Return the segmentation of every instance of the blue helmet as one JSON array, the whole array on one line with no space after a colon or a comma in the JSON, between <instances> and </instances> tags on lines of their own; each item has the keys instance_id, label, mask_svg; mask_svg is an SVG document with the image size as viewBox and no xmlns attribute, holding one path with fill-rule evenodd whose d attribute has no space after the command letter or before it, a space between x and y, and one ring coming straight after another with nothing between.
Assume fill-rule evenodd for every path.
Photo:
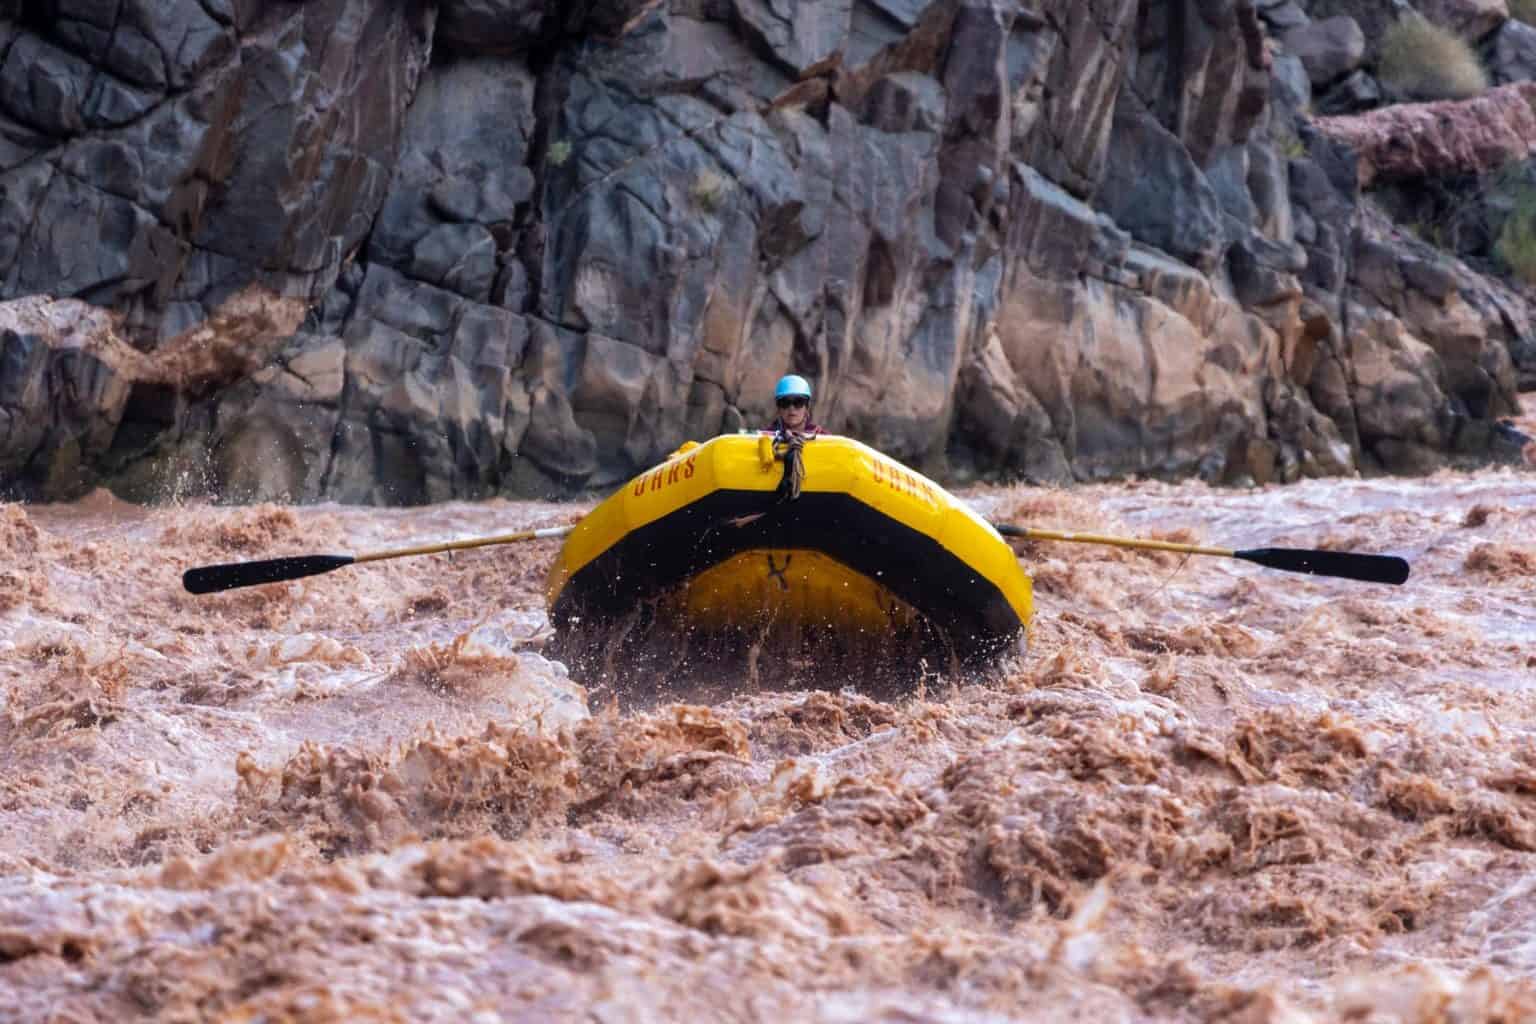
<instances>
[{"instance_id":1,"label":"blue helmet","mask_svg":"<svg viewBox=\"0 0 1536 1024\"><path fill-rule=\"evenodd\" d=\"M791 374L783 377L778 381L775 391L775 400L790 397L802 397L809 401L812 397L812 391L809 383L803 377Z\"/></svg>"}]
</instances>

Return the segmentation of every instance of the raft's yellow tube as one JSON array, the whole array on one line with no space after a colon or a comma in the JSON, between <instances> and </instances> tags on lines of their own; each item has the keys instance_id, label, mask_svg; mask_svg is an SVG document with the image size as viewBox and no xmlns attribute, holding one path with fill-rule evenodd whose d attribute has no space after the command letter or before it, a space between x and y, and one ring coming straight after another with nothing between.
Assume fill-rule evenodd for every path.
<instances>
[{"instance_id":1,"label":"raft's yellow tube","mask_svg":"<svg viewBox=\"0 0 1536 1024\"><path fill-rule=\"evenodd\" d=\"M802 447L804 478L799 498L777 502L774 493L784 472L765 435L726 435L681 450L657 468L635 477L583 518L568 537L549 575L547 597L556 629L620 616L636 602L656 600L691 629L739 628L766 619L797 620L851 633L907 626L919 615L956 634L955 644L1001 649L1026 631L1032 611L1031 584L1008 545L988 523L934 482L853 439L822 435Z\"/></svg>"}]
</instances>

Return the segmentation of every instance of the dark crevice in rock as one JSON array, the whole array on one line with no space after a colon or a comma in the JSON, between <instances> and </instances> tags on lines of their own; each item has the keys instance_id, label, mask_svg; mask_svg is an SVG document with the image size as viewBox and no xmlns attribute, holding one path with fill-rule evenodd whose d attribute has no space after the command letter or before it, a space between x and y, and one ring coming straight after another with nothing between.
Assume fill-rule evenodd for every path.
<instances>
[{"instance_id":1,"label":"dark crevice in rock","mask_svg":"<svg viewBox=\"0 0 1536 1024\"><path fill-rule=\"evenodd\" d=\"M665 212L654 208L646 198L626 182L618 182L615 187L617 191L627 196L653 217L660 225L664 225L668 222Z\"/></svg>"},{"instance_id":2,"label":"dark crevice in rock","mask_svg":"<svg viewBox=\"0 0 1536 1024\"><path fill-rule=\"evenodd\" d=\"M95 63L97 70L97 81L93 83L93 88L99 87L100 78L102 74L108 73L105 67L107 57L112 51L117 42L117 37L122 25L122 21L126 0L118 0L114 7L112 23L107 33L107 38L100 55ZM166 55L161 49L162 61Z\"/></svg>"},{"instance_id":3,"label":"dark crevice in rock","mask_svg":"<svg viewBox=\"0 0 1536 1024\"><path fill-rule=\"evenodd\" d=\"M197 0L199 6L210 19L225 27L235 27L235 19L233 13L222 0Z\"/></svg>"},{"instance_id":4,"label":"dark crevice in rock","mask_svg":"<svg viewBox=\"0 0 1536 1024\"><path fill-rule=\"evenodd\" d=\"M568 159L569 141L556 138L561 112L568 95L570 74L557 50L551 47L540 59L530 60L529 69L534 81L533 117L534 125L527 154L527 165L535 178L531 196L516 224L519 247L515 257L522 263L528 283L527 294L519 312L534 317L543 307L543 267L545 258L546 228L550 218L546 210L551 169L550 158L551 147L560 144L566 147Z\"/></svg>"},{"instance_id":5,"label":"dark crevice in rock","mask_svg":"<svg viewBox=\"0 0 1536 1024\"><path fill-rule=\"evenodd\" d=\"M20 26L40 35L47 36L57 20L57 0L20 0L17 21Z\"/></svg>"},{"instance_id":6,"label":"dark crevice in rock","mask_svg":"<svg viewBox=\"0 0 1536 1024\"><path fill-rule=\"evenodd\" d=\"M828 368L822 348L817 342L816 332L808 328L798 317L786 314L786 319L793 327L793 339L790 371L804 376L808 375L814 378L824 377ZM831 298L824 293L820 306L824 310ZM788 314L788 306L783 311Z\"/></svg>"},{"instance_id":7,"label":"dark crevice in rock","mask_svg":"<svg viewBox=\"0 0 1536 1024\"><path fill-rule=\"evenodd\" d=\"M8 38L0 32L0 40L3 40L3 45L0 45L0 69L3 69L8 61L11 51L24 34L20 32L12 32ZM0 29L4 28L4 22L0 20Z\"/></svg>"},{"instance_id":8,"label":"dark crevice in rock","mask_svg":"<svg viewBox=\"0 0 1536 1024\"><path fill-rule=\"evenodd\" d=\"M678 80L661 83L644 90L646 98L658 98L668 96L683 96L706 103L725 117L732 116L738 112L727 97L712 87L728 79L724 74L713 74L696 79ZM771 108L771 104L764 104L759 111L764 112Z\"/></svg>"},{"instance_id":9,"label":"dark crevice in rock","mask_svg":"<svg viewBox=\"0 0 1536 1024\"><path fill-rule=\"evenodd\" d=\"M131 196L112 191L93 181L72 172L61 163L49 161L57 175L69 179L84 188L130 205L138 212L152 219L169 230L173 230L172 226L159 219L155 210L145 206Z\"/></svg>"},{"instance_id":10,"label":"dark crevice in rock","mask_svg":"<svg viewBox=\"0 0 1536 1024\"><path fill-rule=\"evenodd\" d=\"M21 245L17 245L18 259L37 229L46 205L46 199L60 172L58 166L48 161L49 175L47 182L40 190L38 199L26 228L20 234Z\"/></svg>"},{"instance_id":11,"label":"dark crevice in rock","mask_svg":"<svg viewBox=\"0 0 1536 1024\"><path fill-rule=\"evenodd\" d=\"M314 382L303 374L294 369L289 358L284 354L280 354L275 360L275 365L283 372L297 380L307 388L313 388Z\"/></svg>"},{"instance_id":12,"label":"dark crevice in rock","mask_svg":"<svg viewBox=\"0 0 1536 1024\"><path fill-rule=\"evenodd\" d=\"M120 287L124 281L129 280L129 276L125 273L95 283L71 296L94 305L108 306L123 298L125 294Z\"/></svg>"},{"instance_id":13,"label":"dark crevice in rock","mask_svg":"<svg viewBox=\"0 0 1536 1024\"><path fill-rule=\"evenodd\" d=\"M352 371L352 352L343 335L343 347L342 370L343 386L337 402L337 416L317 488L318 495L325 496L333 493L334 474L343 449L353 397L356 389L355 377Z\"/></svg>"},{"instance_id":14,"label":"dark crevice in rock","mask_svg":"<svg viewBox=\"0 0 1536 1024\"><path fill-rule=\"evenodd\" d=\"M889 243L877 235L872 237L866 265L863 292L864 307L877 308L889 305L894 297L899 270L895 254Z\"/></svg>"},{"instance_id":15,"label":"dark crevice in rock","mask_svg":"<svg viewBox=\"0 0 1536 1024\"><path fill-rule=\"evenodd\" d=\"M900 18L880 4L866 0L858 0L858 6L868 15L894 32L906 33L912 29L913 25Z\"/></svg>"},{"instance_id":16,"label":"dark crevice in rock","mask_svg":"<svg viewBox=\"0 0 1536 1024\"><path fill-rule=\"evenodd\" d=\"M735 3L729 3L729 17L725 21L748 46L759 59L770 68L792 79L800 77L800 69L784 59L775 51L770 40L744 17Z\"/></svg>"},{"instance_id":17,"label":"dark crevice in rock","mask_svg":"<svg viewBox=\"0 0 1536 1024\"><path fill-rule=\"evenodd\" d=\"M1178 119L1183 105L1184 80L1175 72L1186 67L1188 60L1189 30L1188 21L1190 4L1182 0L1168 0L1164 6L1167 13L1167 24L1165 36L1167 52L1161 104L1153 103L1153 112L1167 129L1179 135Z\"/></svg>"},{"instance_id":18,"label":"dark crevice in rock","mask_svg":"<svg viewBox=\"0 0 1536 1024\"><path fill-rule=\"evenodd\" d=\"M107 454L107 459L120 463L150 450L164 433L173 428L177 420L180 396L168 385L155 382L139 381L132 385Z\"/></svg>"}]
</instances>

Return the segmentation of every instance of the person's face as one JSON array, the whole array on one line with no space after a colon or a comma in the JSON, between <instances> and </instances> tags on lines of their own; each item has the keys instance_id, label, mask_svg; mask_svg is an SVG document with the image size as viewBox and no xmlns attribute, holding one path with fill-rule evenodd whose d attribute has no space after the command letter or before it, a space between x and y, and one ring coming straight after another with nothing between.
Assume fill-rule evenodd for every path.
<instances>
[{"instance_id":1,"label":"person's face","mask_svg":"<svg viewBox=\"0 0 1536 1024\"><path fill-rule=\"evenodd\" d=\"M805 426L809 418L809 401L802 397L788 397L777 400L777 405L779 416L785 427L797 430Z\"/></svg>"}]
</instances>

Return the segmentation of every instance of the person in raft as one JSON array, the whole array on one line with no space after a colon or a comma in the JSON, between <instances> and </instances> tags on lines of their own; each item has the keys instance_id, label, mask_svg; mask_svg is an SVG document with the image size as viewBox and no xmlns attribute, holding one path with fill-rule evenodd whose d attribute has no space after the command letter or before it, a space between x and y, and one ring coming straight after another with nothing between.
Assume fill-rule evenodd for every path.
<instances>
[{"instance_id":1,"label":"person in raft","mask_svg":"<svg viewBox=\"0 0 1536 1024\"><path fill-rule=\"evenodd\" d=\"M771 426L764 432L776 435L794 434L803 437L814 437L823 434L824 430L811 419L812 390L807 380L800 376L791 374L783 377L778 381L775 391L775 399L778 415Z\"/></svg>"}]
</instances>

